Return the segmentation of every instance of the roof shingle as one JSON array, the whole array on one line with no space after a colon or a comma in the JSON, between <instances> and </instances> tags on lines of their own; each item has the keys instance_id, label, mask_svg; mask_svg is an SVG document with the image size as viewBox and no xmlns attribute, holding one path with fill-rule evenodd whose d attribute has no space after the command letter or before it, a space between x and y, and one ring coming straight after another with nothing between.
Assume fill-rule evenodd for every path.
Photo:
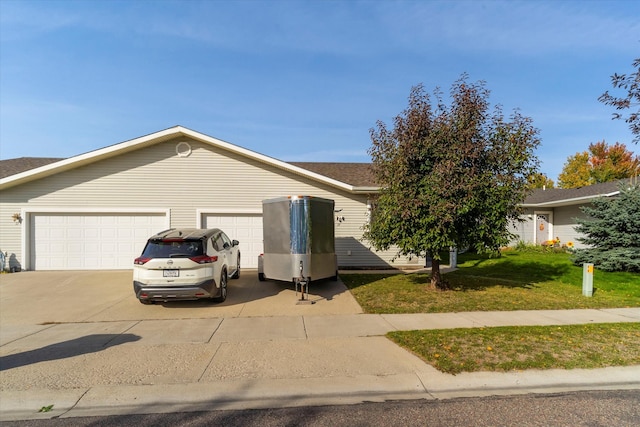
<instances>
[{"instance_id":1,"label":"roof shingle","mask_svg":"<svg viewBox=\"0 0 640 427\"><path fill-rule=\"evenodd\" d=\"M525 199L524 205L534 205L571 200L576 199L591 198L606 194L610 194L618 191L620 183L625 180L620 181L614 181L596 184L582 187L564 189L558 188L544 189L537 189Z\"/></svg>"},{"instance_id":2,"label":"roof shingle","mask_svg":"<svg viewBox=\"0 0 640 427\"><path fill-rule=\"evenodd\" d=\"M3 160L0 160L0 178L4 178L33 169L53 163L65 159L61 158L48 158L26 157L19 158Z\"/></svg>"},{"instance_id":3,"label":"roof shingle","mask_svg":"<svg viewBox=\"0 0 640 427\"><path fill-rule=\"evenodd\" d=\"M311 162L287 162L290 164L310 171L356 187L376 187L378 186L370 163L333 163Z\"/></svg>"}]
</instances>

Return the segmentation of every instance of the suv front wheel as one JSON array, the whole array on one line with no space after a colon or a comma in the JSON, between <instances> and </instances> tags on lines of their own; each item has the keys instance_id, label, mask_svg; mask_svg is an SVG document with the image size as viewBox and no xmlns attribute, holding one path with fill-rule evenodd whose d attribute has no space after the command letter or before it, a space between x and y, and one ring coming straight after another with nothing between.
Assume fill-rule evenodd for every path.
<instances>
[{"instance_id":1,"label":"suv front wheel","mask_svg":"<svg viewBox=\"0 0 640 427\"><path fill-rule=\"evenodd\" d=\"M219 296L212 299L216 302L220 302L220 303L225 301L227 297L227 274L225 269L223 269L221 274L220 281L220 285Z\"/></svg>"}]
</instances>

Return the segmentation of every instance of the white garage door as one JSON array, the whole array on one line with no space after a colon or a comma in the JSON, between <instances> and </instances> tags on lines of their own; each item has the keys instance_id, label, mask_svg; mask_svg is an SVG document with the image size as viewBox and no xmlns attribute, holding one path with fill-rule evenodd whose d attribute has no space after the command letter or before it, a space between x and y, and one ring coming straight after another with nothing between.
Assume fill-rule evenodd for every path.
<instances>
[{"instance_id":1,"label":"white garage door","mask_svg":"<svg viewBox=\"0 0 640 427\"><path fill-rule=\"evenodd\" d=\"M37 270L82 270L105 269L130 269L134 259L140 255L149 236L167 228L167 217L163 214L136 214L98 213L94 214L80 213L33 213L30 219L30 254L31 268Z\"/></svg>"},{"instance_id":2,"label":"white garage door","mask_svg":"<svg viewBox=\"0 0 640 427\"><path fill-rule=\"evenodd\" d=\"M244 268L257 268L258 256L263 252L263 235L262 218L261 214L203 214L203 228L219 228L225 232L231 239L237 239L240 243L240 249L242 258L241 265Z\"/></svg>"}]
</instances>

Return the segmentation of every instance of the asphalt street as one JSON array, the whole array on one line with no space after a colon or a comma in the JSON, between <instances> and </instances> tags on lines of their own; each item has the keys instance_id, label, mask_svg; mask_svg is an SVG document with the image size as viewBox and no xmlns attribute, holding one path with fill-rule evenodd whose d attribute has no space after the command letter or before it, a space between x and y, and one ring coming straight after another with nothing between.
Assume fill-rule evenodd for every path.
<instances>
[{"instance_id":1,"label":"asphalt street","mask_svg":"<svg viewBox=\"0 0 640 427\"><path fill-rule=\"evenodd\" d=\"M445 400L414 400L348 405L245 410L165 413L159 414L69 418L7 422L2 425L8 427L104 427L127 426L148 427L179 426L187 427L208 426L249 426L274 427L289 426L312 427L403 426L409 427L508 426L527 427L531 426L580 427L635 427L640 425L640 392L635 391L604 391L475 398L461 398Z\"/></svg>"}]
</instances>

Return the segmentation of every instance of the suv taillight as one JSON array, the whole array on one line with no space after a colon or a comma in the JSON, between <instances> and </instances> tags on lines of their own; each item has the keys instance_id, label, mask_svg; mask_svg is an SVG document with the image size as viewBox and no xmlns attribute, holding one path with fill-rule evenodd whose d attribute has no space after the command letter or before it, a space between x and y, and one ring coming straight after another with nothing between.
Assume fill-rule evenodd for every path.
<instances>
[{"instance_id":1,"label":"suv taillight","mask_svg":"<svg viewBox=\"0 0 640 427\"><path fill-rule=\"evenodd\" d=\"M218 258L219 257L215 256L199 255L201 256L192 257L189 259L199 264L204 264L216 262Z\"/></svg>"},{"instance_id":2,"label":"suv taillight","mask_svg":"<svg viewBox=\"0 0 640 427\"><path fill-rule=\"evenodd\" d=\"M146 263L151 260L151 258L143 257L139 257L134 260L134 265L142 265Z\"/></svg>"}]
</instances>

